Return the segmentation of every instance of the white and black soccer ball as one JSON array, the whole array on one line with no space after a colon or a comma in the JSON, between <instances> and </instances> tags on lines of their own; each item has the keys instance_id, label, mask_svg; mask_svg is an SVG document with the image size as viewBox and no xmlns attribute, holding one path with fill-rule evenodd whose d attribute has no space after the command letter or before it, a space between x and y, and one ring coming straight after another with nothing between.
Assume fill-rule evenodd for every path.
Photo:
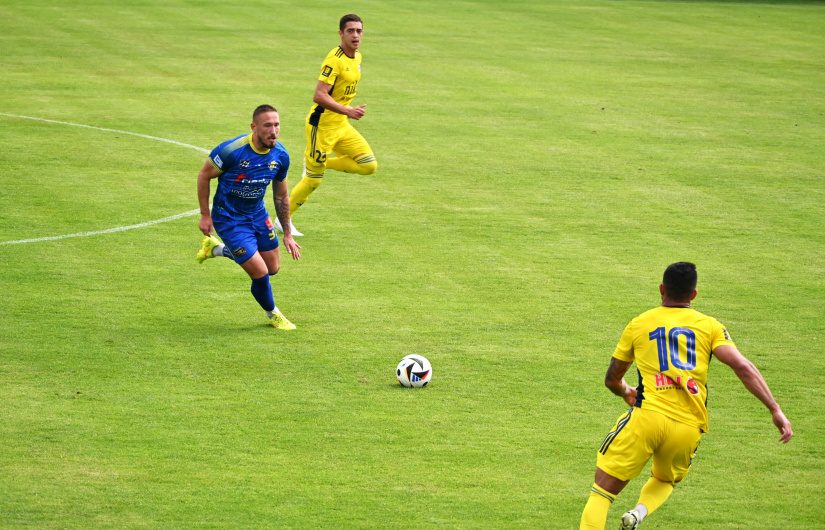
<instances>
[{"instance_id":1,"label":"white and black soccer ball","mask_svg":"<svg viewBox=\"0 0 825 530\"><path fill-rule=\"evenodd\" d=\"M421 388L427 386L432 376L432 368L430 363L427 359L420 355L408 355L401 360L397 367L397 380L405 387Z\"/></svg>"}]
</instances>

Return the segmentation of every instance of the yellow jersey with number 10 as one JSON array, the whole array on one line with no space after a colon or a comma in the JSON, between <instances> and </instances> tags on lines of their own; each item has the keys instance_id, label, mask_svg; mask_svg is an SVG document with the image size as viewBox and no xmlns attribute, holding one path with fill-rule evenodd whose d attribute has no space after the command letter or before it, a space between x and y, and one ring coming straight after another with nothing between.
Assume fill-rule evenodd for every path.
<instances>
[{"instance_id":1,"label":"yellow jersey with number 10","mask_svg":"<svg viewBox=\"0 0 825 530\"><path fill-rule=\"evenodd\" d=\"M659 306L636 317L626 327L612 357L627 362L635 361L640 377L637 392L636 407L657 411L679 422L697 426L704 432L708 432L707 407L707 373L713 349L724 344L735 346L725 328L716 319L689 308Z\"/></svg>"},{"instance_id":2,"label":"yellow jersey with number 10","mask_svg":"<svg viewBox=\"0 0 825 530\"><path fill-rule=\"evenodd\" d=\"M318 80L330 85L329 93L336 102L344 106L349 106L356 95L357 86L361 76L361 54L356 49L354 57L348 57L342 48L339 46L329 52L323 63L321 73ZM314 104L306 121L312 125L323 127L337 127L347 123L347 116L326 109L318 104Z\"/></svg>"}]
</instances>

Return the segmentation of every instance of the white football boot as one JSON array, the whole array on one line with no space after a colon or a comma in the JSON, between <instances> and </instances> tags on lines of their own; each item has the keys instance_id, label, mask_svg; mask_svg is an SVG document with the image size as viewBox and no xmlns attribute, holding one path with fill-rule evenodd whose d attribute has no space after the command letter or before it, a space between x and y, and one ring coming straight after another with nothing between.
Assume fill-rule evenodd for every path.
<instances>
[{"instance_id":1,"label":"white football boot","mask_svg":"<svg viewBox=\"0 0 825 530\"><path fill-rule=\"evenodd\" d=\"M290 219L291 233L293 237L299 237L305 235L298 231ZM280 220L276 217L274 224L277 231L283 234L283 229Z\"/></svg>"},{"instance_id":2,"label":"white football boot","mask_svg":"<svg viewBox=\"0 0 825 530\"><path fill-rule=\"evenodd\" d=\"M620 530L636 530L639 525L641 521L640 513L636 509L628 511L624 514L621 519L621 525Z\"/></svg>"}]
</instances>

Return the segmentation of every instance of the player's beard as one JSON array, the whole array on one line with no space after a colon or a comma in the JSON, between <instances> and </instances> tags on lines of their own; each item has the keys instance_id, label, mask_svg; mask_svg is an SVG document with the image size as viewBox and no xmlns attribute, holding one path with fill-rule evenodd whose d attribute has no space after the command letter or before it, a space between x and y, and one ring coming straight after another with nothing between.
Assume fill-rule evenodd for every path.
<instances>
[{"instance_id":1,"label":"player's beard","mask_svg":"<svg viewBox=\"0 0 825 530\"><path fill-rule=\"evenodd\" d=\"M273 138L266 136L267 137L258 136L258 139L261 145L269 149L274 148L277 143L277 136Z\"/></svg>"}]
</instances>

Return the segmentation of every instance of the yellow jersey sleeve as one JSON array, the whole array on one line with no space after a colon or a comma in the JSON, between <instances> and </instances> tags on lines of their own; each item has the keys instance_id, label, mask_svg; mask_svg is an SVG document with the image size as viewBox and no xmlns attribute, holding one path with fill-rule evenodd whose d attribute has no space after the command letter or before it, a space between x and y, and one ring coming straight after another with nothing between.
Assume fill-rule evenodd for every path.
<instances>
[{"instance_id":1,"label":"yellow jersey sleeve","mask_svg":"<svg viewBox=\"0 0 825 530\"><path fill-rule=\"evenodd\" d=\"M632 329L633 324L632 322L627 325L613 354L613 357L619 360L627 362L631 362L635 359L633 330Z\"/></svg>"},{"instance_id":2,"label":"yellow jersey sleeve","mask_svg":"<svg viewBox=\"0 0 825 530\"><path fill-rule=\"evenodd\" d=\"M711 324L711 352L717 347L721 345L728 345L736 347L725 327L716 319L712 319Z\"/></svg>"},{"instance_id":3,"label":"yellow jersey sleeve","mask_svg":"<svg viewBox=\"0 0 825 530\"><path fill-rule=\"evenodd\" d=\"M334 85L342 70L341 61L337 58L334 50L328 54L323 63L318 80L330 85Z\"/></svg>"}]
</instances>

